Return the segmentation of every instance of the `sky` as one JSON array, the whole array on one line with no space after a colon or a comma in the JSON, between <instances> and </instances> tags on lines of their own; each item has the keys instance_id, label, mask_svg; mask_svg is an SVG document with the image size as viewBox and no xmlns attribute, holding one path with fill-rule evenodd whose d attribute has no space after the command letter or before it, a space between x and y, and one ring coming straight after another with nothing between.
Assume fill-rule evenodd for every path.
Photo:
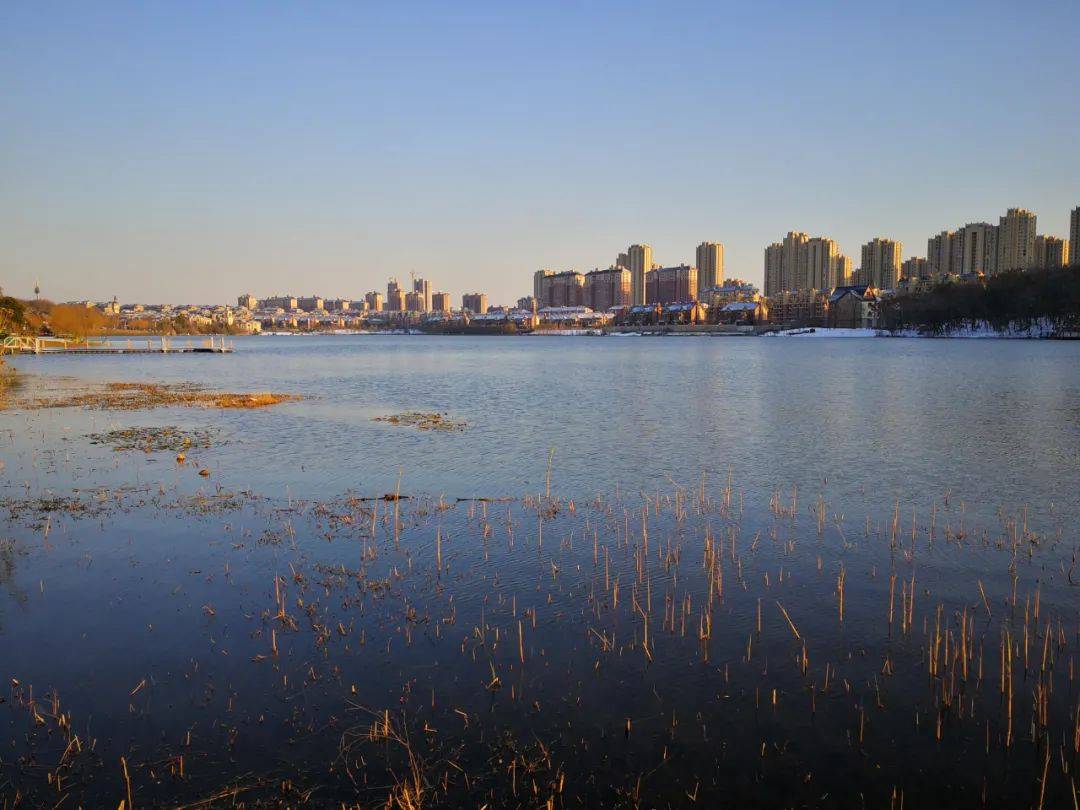
<instances>
[{"instance_id":1,"label":"sky","mask_svg":"<svg viewBox=\"0 0 1080 810\"><path fill-rule=\"evenodd\" d=\"M876 235L902 240L905 257L925 254L927 236L969 221L993 221L1014 205L1037 211L1040 232L1067 237L1068 210L1080 204L1080 2L819 3L543 2L69 2L6 0L0 4L0 285L7 294L53 298L224 304L240 295L307 294L354 298L413 272L454 295L479 289L501 304L530 293L534 270L606 267L632 242L651 243L657 263L694 262L694 247L704 239L725 244L726 275L761 283L764 246L792 229L835 238L858 267L860 245Z\"/></svg>"}]
</instances>

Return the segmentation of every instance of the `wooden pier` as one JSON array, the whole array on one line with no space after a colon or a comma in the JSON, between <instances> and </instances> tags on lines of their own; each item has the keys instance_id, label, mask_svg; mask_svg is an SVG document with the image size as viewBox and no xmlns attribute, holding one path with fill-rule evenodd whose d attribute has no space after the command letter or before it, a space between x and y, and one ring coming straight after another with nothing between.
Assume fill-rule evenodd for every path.
<instances>
[{"instance_id":1,"label":"wooden pier","mask_svg":"<svg viewBox=\"0 0 1080 810\"><path fill-rule=\"evenodd\" d=\"M234 352L234 344L226 342L224 336L210 336L203 338L173 338L169 337L84 341L60 338L28 336L7 336L0 343L0 355L35 354L182 354L205 353L222 354Z\"/></svg>"}]
</instances>

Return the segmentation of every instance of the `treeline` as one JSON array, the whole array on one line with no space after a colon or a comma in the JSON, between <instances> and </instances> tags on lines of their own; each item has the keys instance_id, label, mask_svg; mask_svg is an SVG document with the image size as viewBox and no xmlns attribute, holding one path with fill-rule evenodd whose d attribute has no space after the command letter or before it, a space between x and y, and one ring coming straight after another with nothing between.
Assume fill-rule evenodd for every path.
<instances>
[{"instance_id":1,"label":"treeline","mask_svg":"<svg viewBox=\"0 0 1080 810\"><path fill-rule=\"evenodd\" d=\"M120 323L120 319L95 307L72 304L57 304L45 299L24 300L0 295L0 334L52 335L82 339L110 334L150 335L199 334L234 334L238 331L223 324L196 324L181 315L166 319L139 318Z\"/></svg>"},{"instance_id":2,"label":"treeline","mask_svg":"<svg viewBox=\"0 0 1080 810\"><path fill-rule=\"evenodd\" d=\"M915 329L932 333L944 333L965 327L985 324L995 329L1004 330L1010 327L1024 329L1048 320L1061 329L1080 329L1080 265L1064 269L1044 269L1004 273L973 283L946 282L920 293L900 295L882 302L879 309L879 325L888 330Z\"/></svg>"}]
</instances>

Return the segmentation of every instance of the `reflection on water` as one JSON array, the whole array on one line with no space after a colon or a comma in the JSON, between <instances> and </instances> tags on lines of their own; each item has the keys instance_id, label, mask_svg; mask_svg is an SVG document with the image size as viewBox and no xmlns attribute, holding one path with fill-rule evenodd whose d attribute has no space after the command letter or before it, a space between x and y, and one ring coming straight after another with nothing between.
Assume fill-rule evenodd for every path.
<instances>
[{"instance_id":1,"label":"reflection on water","mask_svg":"<svg viewBox=\"0 0 1080 810\"><path fill-rule=\"evenodd\" d=\"M230 356L19 358L21 369L101 380L195 381L227 390L285 390L311 399L265 412L180 414L192 424L222 427L231 441L212 456L217 469L232 482L275 494L322 495L347 489L392 491L400 472L405 490L467 495L515 495L542 487L552 447L557 481L568 493L654 488L673 471L734 470L748 491L767 497L775 487L826 488L840 504L910 498L920 503L947 490L978 504L1071 509L1080 476L1080 344L1024 341L515 338L357 337L238 338L238 352ZM373 417L410 410L445 412L470 426L458 434L413 431L372 421ZM130 420L102 414L68 412L34 419L86 433L89 423L127 426ZM169 413L134 415L136 421L169 423Z\"/></svg>"},{"instance_id":2,"label":"reflection on water","mask_svg":"<svg viewBox=\"0 0 1080 810\"><path fill-rule=\"evenodd\" d=\"M474 805L928 805L1067 806L1080 757L1075 554L1078 366L1074 344L874 340L844 341L358 337L251 339L227 357L22 359L21 369L104 379L192 380L231 390L284 390L312 397L265 411L165 410L129 413L69 410L0 413L4 535L24 549L0 591L0 675L13 684L4 709L0 791L97 806L126 796L123 756L137 805L213 798L321 805L411 800ZM157 424L214 431L178 465L174 451L115 450L87 436ZM464 431L423 431L372 419L407 410L443 412L468 424ZM552 447L552 498L543 497Z\"/></svg>"}]
</instances>

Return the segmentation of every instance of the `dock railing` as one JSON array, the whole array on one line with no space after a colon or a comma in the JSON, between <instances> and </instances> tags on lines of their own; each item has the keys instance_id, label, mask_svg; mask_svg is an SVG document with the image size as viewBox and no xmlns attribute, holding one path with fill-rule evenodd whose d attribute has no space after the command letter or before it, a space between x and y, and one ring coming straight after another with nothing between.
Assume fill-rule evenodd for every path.
<instances>
[{"instance_id":1,"label":"dock railing","mask_svg":"<svg viewBox=\"0 0 1080 810\"><path fill-rule=\"evenodd\" d=\"M69 338L16 335L7 335L0 342L0 355L29 354L77 354L81 353L104 354L110 353L125 354L129 353L148 354L191 353L231 353L235 345L226 341L225 336L212 335L199 338L191 337L180 339L164 336L121 340L81 340Z\"/></svg>"}]
</instances>

